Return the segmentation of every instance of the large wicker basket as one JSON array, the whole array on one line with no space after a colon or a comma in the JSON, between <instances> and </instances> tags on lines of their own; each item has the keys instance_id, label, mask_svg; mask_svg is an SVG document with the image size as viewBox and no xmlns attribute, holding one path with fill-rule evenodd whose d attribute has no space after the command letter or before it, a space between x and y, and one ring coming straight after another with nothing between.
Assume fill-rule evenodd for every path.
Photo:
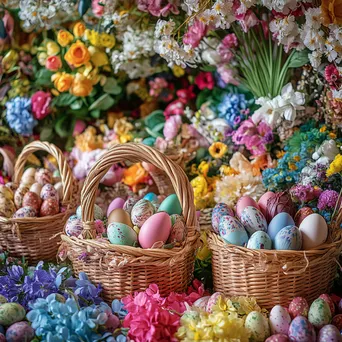
<instances>
[{"instance_id":1,"label":"large wicker basket","mask_svg":"<svg viewBox=\"0 0 342 342\"><path fill-rule=\"evenodd\" d=\"M63 231L66 220L73 212L77 204L76 201L77 185L72 175L72 173L60 149L52 144L46 142L36 141L27 145L19 156L15 165L13 183L18 185L22 176L27 159L29 155L39 150L45 151L52 155L56 160L59 168L63 185L63 197L61 204L66 210L62 213L52 216L28 218L10 218L0 217L0 244L3 249L9 252L10 256L23 257L30 263L35 263L41 260L55 260L58 249L58 244L60 241L60 235Z\"/></svg>"},{"instance_id":2,"label":"large wicker basket","mask_svg":"<svg viewBox=\"0 0 342 342\"><path fill-rule=\"evenodd\" d=\"M249 249L225 243L221 238L213 232L209 232L208 245L212 252L212 268L215 291L221 292L228 296L244 296L255 297L261 307L271 308L276 304L287 306L292 299L297 296L304 296L310 303L322 293L329 293L337 270L337 262L341 252L342 244L340 225L342 218L341 209L335 223L330 227L329 242L310 250L301 251L257 250Z\"/></svg>"},{"instance_id":3,"label":"large wicker basket","mask_svg":"<svg viewBox=\"0 0 342 342\"><path fill-rule=\"evenodd\" d=\"M165 295L173 291L184 291L190 283L193 276L194 261L198 238L198 232L196 224L196 216L192 189L183 170L160 152L150 147L140 144L128 143L128 144L112 146L104 156L93 166L86 179L81 195L83 227L83 239L62 235L63 244L61 248L72 262L75 273L85 272L93 282L102 284L104 299L109 302L116 298L120 298L133 292L143 290L153 283L158 284L161 295ZM111 244L106 240L102 241L93 239L95 234L94 221L94 209L95 196L100 180L106 173L113 163L126 160L133 162L148 162L165 171L171 180L182 207L187 229L186 239L181 246L170 249L147 249Z\"/></svg>"}]
</instances>

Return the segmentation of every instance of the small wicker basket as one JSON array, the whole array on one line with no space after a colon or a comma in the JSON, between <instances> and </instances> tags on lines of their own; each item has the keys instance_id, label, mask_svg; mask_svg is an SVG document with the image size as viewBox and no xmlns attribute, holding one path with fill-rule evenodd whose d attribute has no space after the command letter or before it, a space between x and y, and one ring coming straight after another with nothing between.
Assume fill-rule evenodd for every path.
<instances>
[{"instance_id":1,"label":"small wicker basket","mask_svg":"<svg viewBox=\"0 0 342 342\"><path fill-rule=\"evenodd\" d=\"M337 263L342 247L340 224L342 220L342 211L341 208L335 223L329 227L329 237L328 242L311 250L300 251L274 250L254 250L229 244L223 241L221 237L213 232L209 232L208 245L212 252L212 268L215 291L221 292L228 296L247 296L256 298L260 306L269 309L278 304L287 306L294 297L301 296L311 302L323 293L329 293L337 270Z\"/></svg>"},{"instance_id":2,"label":"small wicker basket","mask_svg":"<svg viewBox=\"0 0 342 342\"><path fill-rule=\"evenodd\" d=\"M27 159L29 155L39 150L45 151L52 155L57 161L61 176L61 180L63 184L63 198L60 204L66 208L65 212L52 216L28 218L10 218L0 217L0 246L12 256L19 257L24 257L30 264L35 263L41 260L55 260L58 249L58 243L60 240L60 235L63 231L66 220L74 211L77 205L77 184L72 175L72 172L67 163L60 149L52 144L46 142L36 141L27 145L20 154L15 165L14 172L13 183L18 185L22 176Z\"/></svg>"},{"instance_id":3,"label":"small wicker basket","mask_svg":"<svg viewBox=\"0 0 342 342\"><path fill-rule=\"evenodd\" d=\"M200 229L201 231L205 230L209 230L212 229L212 225L211 220L213 208L206 208L199 211L201 212L199 221Z\"/></svg>"},{"instance_id":4,"label":"small wicker basket","mask_svg":"<svg viewBox=\"0 0 342 342\"><path fill-rule=\"evenodd\" d=\"M192 280L193 274L195 254L199 236L196 224L196 215L194 205L193 193L187 178L180 166L174 163L157 150L141 144L128 143L121 145L112 146L104 156L100 158L88 174L81 195L83 226L83 238L70 237L62 235L63 244L60 251L71 260L75 273L86 272L93 283L101 283L103 288L103 298L109 302L116 298L121 298L135 291L145 290L152 283L158 284L161 295L165 295L173 291L184 291ZM128 160L132 162L148 162L165 172L171 180L177 195L181 203L187 229L186 239L181 246L170 249L147 249L111 244L106 240L95 240L94 211L95 195L100 181L114 162Z\"/></svg>"}]
</instances>

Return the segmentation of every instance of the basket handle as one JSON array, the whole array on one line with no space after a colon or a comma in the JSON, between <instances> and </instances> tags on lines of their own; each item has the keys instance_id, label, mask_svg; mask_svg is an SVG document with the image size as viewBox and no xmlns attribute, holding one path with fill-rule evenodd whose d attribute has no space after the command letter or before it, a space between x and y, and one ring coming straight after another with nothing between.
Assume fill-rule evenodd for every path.
<instances>
[{"instance_id":1,"label":"basket handle","mask_svg":"<svg viewBox=\"0 0 342 342\"><path fill-rule=\"evenodd\" d=\"M73 177L72 172L62 152L59 148L54 145L47 142L39 141L35 141L27 145L26 145L18 157L15 165L13 181L15 184L19 184L21 178L24 171L24 167L27 161L28 156L37 151L41 150L45 151L51 155L57 160L57 164L60 172L61 177L61 181L63 185L63 195L62 204L66 205L70 204L72 200L73 188Z\"/></svg>"},{"instance_id":2,"label":"basket handle","mask_svg":"<svg viewBox=\"0 0 342 342\"><path fill-rule=\"evenodd\" d=\"M135 143L120 144L112 145L109 149L93 166L88 174L82 189L81 196L82 217L84 233L85 237L94 238L94 207L97 189L101 180L113 164L127 160L134 162L146 162L151 164L164 171L170 179L176 194L177 195L181 205L186 225L188 228L196 226L196 213L194 203L194 195L187 177L182 168L157 150L146 145ZM90 231L90 236L86 233Z\"/></svg>"}]
</instances>

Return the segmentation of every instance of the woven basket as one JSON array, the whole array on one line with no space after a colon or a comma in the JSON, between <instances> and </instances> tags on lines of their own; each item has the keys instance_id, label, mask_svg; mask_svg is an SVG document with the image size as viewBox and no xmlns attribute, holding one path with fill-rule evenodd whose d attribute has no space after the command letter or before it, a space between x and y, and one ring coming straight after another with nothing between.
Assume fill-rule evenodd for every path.
<instances>
[{"instance_id":1,"label":"woven basket","mask_svg":"<svg viewBox=\"0 0 342 342\"><path fill-rule=\"evenodd\" d=\"M158 284L161 295L165 295L173 291L184 291L192 280L195 254L199 235L196 226L196 217L192 190L185 174L181 168L155 149L141 144L128 143L128 144L112 146L108 151L93 167L89 173L82 191L81 198L83 225L83 239L62 235L63 244L60 249L72 262L75 273L85 272L94 283L101 283L103 288L103 298L109 302L116 298L120 298L136 291L144 290L152 283ZM100 181L109 169L113 163L128 160L132 162L148 162L165 171L170 178L182 206L187 229L187 237L181 246L170 249L147 249L111 244L106 240L94 240L95 231L93 219L94 211L95 195Z\"/></svg>"},{"instance_id":2,"label":"woven basket","mask_svg":"<svg viewBox=\"0 0 342 342\"><path fill-rule=\"evenodd\" d=\"M13 183L18 185L24 170L25 164L29 155L39 150L45 151L52 155L57 161L60 172L63 185L63 198L60 204L66 208L65 212L52 216L28 218L10 218L0 217L0 244L3 249L8 251L11 256L20 257L24 257L30 264L35 263L41 260L55 260L58 247L58 243L60 240L60 235L63 231L64 225L67 219L73 212L77 204L75 198L77 191L77 187L71 171L60 149L53 145L46 142L36 141L27 145L20 154L15 165Z\"/></svg>"},{"instance_id":3,"label":"woven basket","mask_svg":"<svg viewBox=\"0 0 342 342\"><path fill-rule=\"evenodd\" d=\"M342 244L340 225L342 218L342 211L340 210L336 221L329 229L329 242L310 250L301 251L255 250L228 244L213 232L209 232L208 245L212 252L212 268L215 291L221 292L228 296L247 296L256 298L260 306L269 309L278 304L287 306L292 299L297 296L305 297L310 303L322 293L329 293L337 270L337 261L341 252Z\"/></svg>"},{"instance_id":4,"label":"woven basket","mask_svg":"<svg viewBox=\"0 0 342 342\"><path fill-rule=\"evenodd\" d=\"M205 208L207 209L202 209L199 221L200 228L201 232L203 230L208 230L212 229L212 225L211 220L212 212L213 208Z\"/></svg>"}]
</instances>

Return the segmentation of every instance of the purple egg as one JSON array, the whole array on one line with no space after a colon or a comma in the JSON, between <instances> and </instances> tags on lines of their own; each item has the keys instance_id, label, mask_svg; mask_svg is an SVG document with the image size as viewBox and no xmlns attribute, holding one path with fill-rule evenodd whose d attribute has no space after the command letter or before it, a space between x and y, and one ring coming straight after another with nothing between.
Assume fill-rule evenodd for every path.
<instances>
[{"instance_id":1,"label":"purple egg","mask_svg":"<svg viewBox=\"0 0 342 342\"><path fill-rule=\"evenodd\" d=\"M122 209L125 203L125 200L119 197L116 197L109 205L107 211L107 217L109 217L110 213L115 209Z\"/></svg>"},{"instance_id":2,"label":"purple egg","mask_svg":"<svg viewBox=\"0 0 342 342\"><path fill-rule=\"evenodd\" d=\"M17 322L12 325L7 329L6 334L6 338L7 342L27 342L31 341L34 337L35 333L32 327L30 326L28 322Z\"/></svg>"},{"instance_id":3,"label":"purple egg","mask_svg":"<svg viewBox=\"0 0 342 342\"><path fill-rule=\"evenodd\" d=\"M330 325L326 325L320 329L317 340L317 342L340 342L342 341L342 337L338 329L334 325L328 324Z\"/></svg>"},{"instance_id":4,"label":"purple egg","mask_svg":"<svg viewBox=\"0 0 342 342\"><path fill-rule=\"evenodd\" d=\"M316 336L315 331L313 326L308 320L308 319L303 316L298 316L293 319L293 320L290 325L288 335L290 339L290 341L295 342L313 342L316 340Z\"/></svg>"}]
</instances>

